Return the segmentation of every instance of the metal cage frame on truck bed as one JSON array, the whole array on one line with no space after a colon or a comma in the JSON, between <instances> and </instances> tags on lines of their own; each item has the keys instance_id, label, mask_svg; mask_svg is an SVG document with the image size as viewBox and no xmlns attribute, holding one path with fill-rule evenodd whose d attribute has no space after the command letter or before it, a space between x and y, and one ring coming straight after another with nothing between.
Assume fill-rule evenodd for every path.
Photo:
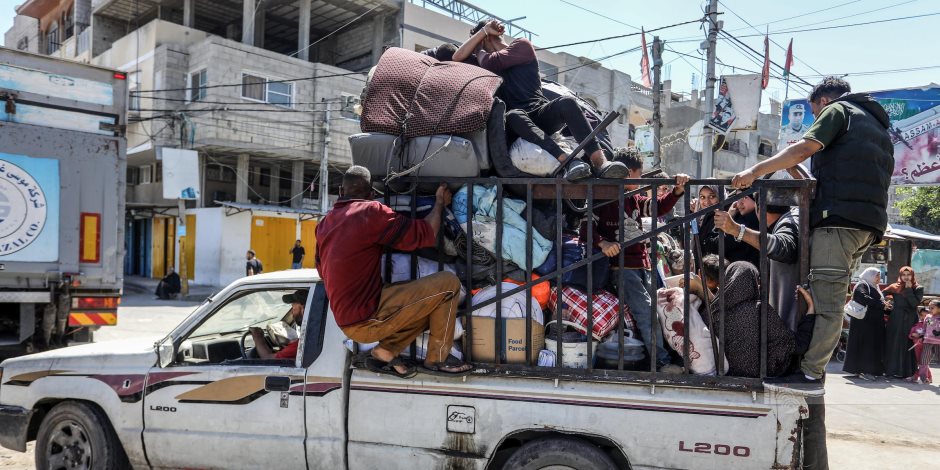
<instances>
[{"instance_id":1,"label":"metal cage frame on truck bed","mask_svg":"<svg viewBox=\"0 0 940 470\"><path fill-rule=\"evenodd\" d=\"M564 367L562 341L557 342L555 367L542 367L533 365L532 348L532 287L547 281L557 290L560 303L563 275L605 257L603 253L596 253L568 266L562 266L563 233L567 204L569 213L592 214L595 208L616 202L620 209L619 226L623 227L625 198L648 191L655 196L660 186L674 184L674 179L648 178L614 180L602 179L572 182L559 178L446 178L447 185L467 186L467 222L464 228L467 238L465 258L457 261L464 264L463 282L467 295L461 311L466 323L463 352L467 361L472 361L473 311L496 303L495 339L495 363L478 364L477 373L563 380L591 380L715 388L745 391L762 391L761 379L767 375L767 325L766 318L769 294L766 281L761 283L760 343L761 347L760 378L729 377L722 361L716 361L717 376L694 375L690 372L689 335L685 334L682 355L685 373L679 375L656 372L656 360L650 360L650 371L624 371L624 294L618 291L619 315L616 333L620 344L617 370L593 368L593 304L588 302L587 328L587 367L583 369ZM648 241L651 267L657 265L657 235L677 227L682 233L685 285L689 285L692 253L692 229L698 218L719 209L727 210L734 202L751 195L757 203L760 223L760 279L769 279L766 212L768 204L799 207L800 242L799 265L800 283L805 283L809 268L809 204L815 191L815 181L800 165L790 171L794 179L759 179L748 189L726 196L724 187L731 182L726 179L694 179L689 181L682 199L684 210L671 221L661 224L653 216L651 230L626 241L622 230L618 231L620 248ZM503 225L496 223L495 255L496 296L474 305L471 300L473 264L473 188L477 185L496 186L496 221L503 221L505 193L508 187L517 195L524 193L526 229L526 266L519 266L526 274L525 282L512 289L503 290L504 261L502 257ZM553 201L555 209L555 236L556 270L536 280L532 279L533 204L535 200ZM525 364L506 364L501 356L503 332L501 300L524 291L526 295ZM435 186L443 182L438 177L400 177L395 183L406 183L408 189L395 192L386 184L385 201L389 202L392 193L410 195L412 217L416 216L418 188ZM717 189L720 202L713 206L692 212L690 188L694 185L708 185ZM717 321L717 357L724 358L725 322L724 296L718 295L719 309ZM656 277L651 275L647 287L651 298L651 330L652 344L655 351L657 336L652 328L660 328L656 313ZM684 288L684 321L687 326L690 320L690 292ZM718 253L720 264L724 267L725 255L724 236L719 236ZM411 253L411 280L417 277L417 254ZM587 291L593 292L593 272L587 268ZM385 282L391 281L390 257L386 256ZM561 314L556 314L554 320L558 332L563 331ZM719 276L719 292L725 288L725 274L723 269ZM657 214L657 197L650 200L652 214ZM438 250L443 247L443 233L438 231ZM621 248L617 264L623 268L624 254ZM594 227L588 223L587 238L592 239ZM576 207L571 200L584 200L584 206ZM626 185L640 185L636 190L626 190ZM805 312L806 306L800 298L800 313ZM443 270L443 262L438 260L438 269ZM416 350L413 344L411 353L414 360Z\"/></svg>"}]
</instances>

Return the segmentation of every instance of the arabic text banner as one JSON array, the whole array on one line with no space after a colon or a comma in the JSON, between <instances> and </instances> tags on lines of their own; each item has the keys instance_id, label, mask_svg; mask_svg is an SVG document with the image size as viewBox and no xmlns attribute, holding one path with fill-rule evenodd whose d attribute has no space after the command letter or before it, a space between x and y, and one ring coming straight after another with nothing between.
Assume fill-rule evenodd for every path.
<instances>
[{"instance_id":1,"label":"arabic text banner","mask_svg":"<svg viewBox=\"0 0 940 470\"><path fill-rule=\"evenodd\" d=\"M914 88L880 91L871 94L887 111L891 120L890 134L894 146L895 170L892 179L892 185L940 185L940 86L927 88ZM781 149L799 140L812 124L814 119L809 103L805 99L785 101L782 112L781 129L778 148Z\"/></svg>"}]
</instances>

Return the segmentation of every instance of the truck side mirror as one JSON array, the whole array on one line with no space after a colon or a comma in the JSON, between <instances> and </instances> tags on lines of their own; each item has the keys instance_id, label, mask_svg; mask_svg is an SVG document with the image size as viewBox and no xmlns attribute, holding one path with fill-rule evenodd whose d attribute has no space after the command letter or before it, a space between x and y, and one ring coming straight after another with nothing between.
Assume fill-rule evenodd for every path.
<instances>
[{"instance_id":1,"label":"truck side mirror","mask_svg":"<svg viewBox=\"0 0 940 470\"><path fill-rule=\"evenodd\" d=\"M167 337L155 345L158 358L158 365L160 368L164 368L170 365L173 361L175 348L171 337Z\"/></svg>"}]
</instances>

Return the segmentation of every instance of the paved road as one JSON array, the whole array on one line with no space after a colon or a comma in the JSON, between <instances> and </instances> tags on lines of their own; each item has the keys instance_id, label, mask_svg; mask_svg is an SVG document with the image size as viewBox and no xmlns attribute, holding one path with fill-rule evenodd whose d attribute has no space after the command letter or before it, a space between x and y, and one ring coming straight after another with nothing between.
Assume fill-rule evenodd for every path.
<instances>
[{"instance_id":1,"label":"paved road","mask_svg":"<svg viewBox=\"0 0 940 470\"><path fill-rule=\"evenodd\" d=\"M940 452L935 443L940 442L940 405L940 387L908 384L900 381L867 382L845 376L841 372L841 363L830 363L827 384L827 419L830 469L845 469L933 468L940 460ZM125 296L119 311L119 326L98 331L96 341L165 335L195 309L198 303L152 300L148 295ZM0 470L33 468L32 452L21 454L0 448ZM934 369L934 376L940 379L940 369Z\"/></svg>"}]
</instances>

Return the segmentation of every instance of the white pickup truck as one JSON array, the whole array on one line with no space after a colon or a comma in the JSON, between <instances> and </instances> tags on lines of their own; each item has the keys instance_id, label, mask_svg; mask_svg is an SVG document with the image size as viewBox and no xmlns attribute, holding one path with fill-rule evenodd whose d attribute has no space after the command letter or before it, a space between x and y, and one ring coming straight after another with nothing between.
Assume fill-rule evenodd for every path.
<instances>
[{"instance_id":1,"label":"white pickup truck","mask_svg":"<svg viewBox=\"0 0 940 470\"><path fill-rule=\"evenodd\" d=\"M353 355L343 345L344 336L334 321L315 270L292 270L242 278L212 297L163 340L106 342L66 348L8 360L0 364L0 446L24 452L28 441L36 440L37 468L136 468L525 469L562 468L585 469L645 468L761 469L799 468L802 448L801 424L807 409L803 398L726 385L734 381L671 382L661 377L643 383L598 375L589 380L563 376L549 379L484 368L464 379L422 375L405 380L351 367ZM296 361L247 359L251 343L248 326L266 326L289 318L282 295L309 288Z\"/></svg>"}]
</instances>

